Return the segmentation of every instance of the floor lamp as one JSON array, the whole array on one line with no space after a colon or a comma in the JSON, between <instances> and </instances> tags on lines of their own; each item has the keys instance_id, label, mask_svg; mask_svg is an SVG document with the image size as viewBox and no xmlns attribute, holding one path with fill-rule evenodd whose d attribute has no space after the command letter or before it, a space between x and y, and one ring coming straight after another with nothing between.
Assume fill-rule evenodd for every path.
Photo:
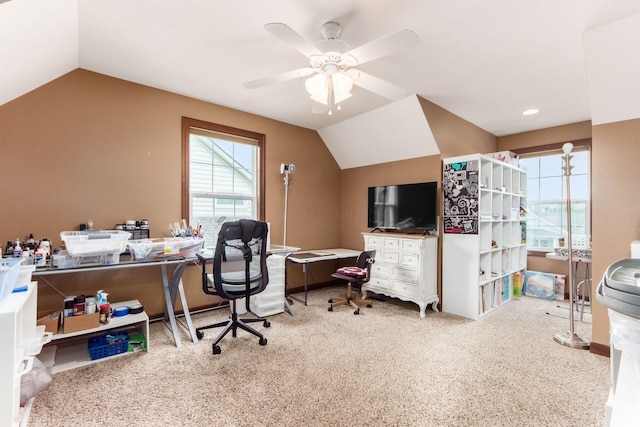
<instances>
[{"instance_id":1,"label":"floor lamp","mask_svg":"<svg viewBox=\"0 0 640 427\"><path fill-rule=\"evenodd\" d=\"M284 175L285 196L284 201L284 220L283 245L286 249L287 241L287 222L288 200L288 192L290 177L290 175L294 173L295 168L295 164L286 164L282 163L280 166L280 173ZM285 297L284 304L286 309L291 315L295 315L295 314L291 306L292 302L293 301ZM285 275L285 288L286 286L286 273ZM285 290L285 296L286 294L286 288Z\"/></svg>"},{"instance_id":2,"label":"floor lamp","mask_svg":"<svg viewBox=\"0 0 640 427\"><path fill-rule=\"evenodd\" d=\"M285 196L284 201L284 225L283 242L283 246L287 246L287 222L288 200L288 192L290 177L294 172L295 168L295 164L286 164L282 163L280 167L280 173L284 175Z\"/></svg>"},{"instance_id":3,"label":"floor lamp","mask_svg":"<svg viewBox=\"0 0 640 427\"><path fill-rule=\"evenodd\" d=\"M554 335L554 341L566 346L573 348L584 349L589 349L589 343L582 339L575 333L574 326L574 282L573 263L572 240L571 210L570 181L571 171L573 168L570 163L573 156L571 152L573 148L573 144L569 142L564 144L562 148L564 153L562 157L563 161L562 171L566 179L567 220L568 234L567 238L569 281L569 316L570 328L568 332L562 333L558 333Z\"/></svg>"}]
</instances>

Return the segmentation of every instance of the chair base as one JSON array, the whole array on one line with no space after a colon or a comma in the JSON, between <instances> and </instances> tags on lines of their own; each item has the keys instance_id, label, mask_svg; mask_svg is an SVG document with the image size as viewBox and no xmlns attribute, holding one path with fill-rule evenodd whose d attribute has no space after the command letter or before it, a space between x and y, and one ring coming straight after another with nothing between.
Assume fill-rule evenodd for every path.
<instances>
[{"instance_id":1,"label":"chair base","mask_svg":"<svg viewBox=\"0 0 640 427\"><path fill-rule=\"evenodd\" d=\"M247 324L250 323L263 322L263 326L267 328L270 327L270 323L267 319L258 317L256 318L244 318L240 319L234 309L229 319L228 320L205 326L196 328L196 334L198 339L202 339L204 336L203 330L221 327L225 328L218 334L212 344L213 354L220 354L221 350L218 344L229 332L232 332L232 337L236 337L238 328L246 331L258 337L260 345L267 345L267 339L262 336L264 335Z\"/></svg>"},{"instance_id":2,"label":"chair base","mask_svg":"<svg viewBox=\"0 0 640 427\"><path fill-rule=\"evenodd\" d=\"M349 305L355 309L354 314L356 315L360 314L360 305L366 305L366 307L371 308L372 306L372 300L359 299L352 296L352 288L351 283L348 283L347 288L347 293L346 297L331 297L328 302L330 303L330 308L329 306L328 311L333 311L333 308L344 305Z\"/></svg>"}]
</instances>

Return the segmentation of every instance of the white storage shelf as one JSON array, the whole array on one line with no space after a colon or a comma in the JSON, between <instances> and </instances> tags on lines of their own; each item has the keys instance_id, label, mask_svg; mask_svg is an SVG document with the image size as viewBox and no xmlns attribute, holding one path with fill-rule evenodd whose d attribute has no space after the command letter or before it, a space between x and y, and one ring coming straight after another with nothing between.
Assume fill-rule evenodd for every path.
<instances>
[{"instance_id":1,"label":"white storage shelf","mask_svg":"<svg viewBox=\"0 0 640 427\"><path fill-rule=\"evenodd\" d=\"M282 255L274 255L267 257L267 265L269 277L269 282L264 291L258 294L251 296L250 301L250 308L253 313L260 317L273 315L284 312L285 304L285 285L284 281L285 269L285 263L286 257Z\"/></svg>"},{"instance_id":2,"label":"white storage shelf","mask_svg":"<svg viewBox=\"0 0 640 427\"><path fill-rule=\"evenodd\" d=\"M146 342L146 350L149 350L149 319L145 311L139 313L116 317L112 317L109 323L103 324L95 328L88 329L66 334L62 333L54 334L49 345L56 347L55 356L55 362L52 368L52 372L55 373L88 365L106 360L107 358L92 360L88 349L88 338L110 330L121 330L128 329L129 334L136 332L144 335ZM131 306L139 303L138 299L110 304L114 309L121 306ZM126 356L132 354L131 351L108 357L117 357ZM59 330L62 331L62 325Z\"/></svg>"},{"instance_id":3,"label":"white storage shelf","mask_svg":"<svg viewBox=\"0 0 640 427\"><path fill-rule=\"evenodd\" d=\"M442 286L443 311L476 319L513 297L513 275L526 269L526 218L520 215L526 205L526 172L511 163L506 163L486 155L474 155L445 159L443 182L445 211L444 216ZM470 207L465 210L459 206Z\"/></svg>"},{"instance_id":4,"label":"white storage shelf","mask_svg":"<svg viewBox=\"0 0 640 427\"><path fill-rule=\"evenodd\" d=\"M26 420L33 400L28 402L23 411L20 410L20 388L21 376L30 370L30 364L48 338L43 328L36 328L37 306L37 284L33 282L28 285L27 291L9 294L0 304L0 340L2 347L0 354L0 426L11 426L26 425Z\"/></svg>"}]
</instances>

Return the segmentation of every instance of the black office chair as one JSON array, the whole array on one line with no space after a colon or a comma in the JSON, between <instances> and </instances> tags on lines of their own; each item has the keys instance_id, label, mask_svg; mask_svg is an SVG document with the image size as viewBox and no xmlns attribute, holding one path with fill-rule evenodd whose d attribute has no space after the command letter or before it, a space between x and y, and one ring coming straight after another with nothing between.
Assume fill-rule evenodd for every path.
<instances>
[{"instance_id":1,"label":"black office chair","mask_svg":"<svg viewBox=\"0 0 640 427\"><path fill-rule=\"evenodd\" d=\"M360 291L364 284L368 282L370 278L371 265L375 262L375 250L361 252L357 259L355 267L344 267L340 268L334 273L331 276L347 283L347 293L346 297L332 297L328 301L330 304L328 311L333 311L333 307L349 304L355 309L354 314L356 315L360 314L360 305L365 305L370 308L373 305L371 300L358 299L352 296L352 285L358 285Z\"/></svg>"},{"instance_id":2,"label":"black office chair","mask_svg":"<svg viewBox=\"0 0 640 427\"><path fill-rule=\"evenodd\" d=\"M268 229L267 223L258 221L242 219L238 221L223 223L219 232L213 260L213 273L207 275L205 265L206 259L199 254L203 268L203 291L208 294L216 295L229 300L232 314L228 320L205 326L196 328L197 337L201 339L204 335L202 330L220 327L224 327L212 344L213 354L220 354L221 350L218 344L228 332L232 330L232 336L236 337L238 327L258 337L260 345L267 345L267 339L259 332L246 324L257 322L263 322L263 327L269 327L271 323L264 318L245 318L239 319L236 309L236 299L245 298L246 307L249 312L250 297L264 290L269 281L266 260L268 254L266 249Z\"/></svg>"}]
</instances>

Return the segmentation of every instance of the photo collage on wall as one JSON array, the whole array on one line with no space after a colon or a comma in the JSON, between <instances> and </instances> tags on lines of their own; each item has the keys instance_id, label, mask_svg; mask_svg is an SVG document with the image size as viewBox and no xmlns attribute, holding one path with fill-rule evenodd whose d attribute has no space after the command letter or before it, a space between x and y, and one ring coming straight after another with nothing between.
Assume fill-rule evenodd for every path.
<instances>
[{"instance_id":1,"label":"photo collage on wall","mask_svg":"<svg viewBox=\"0 0 640 427\"><path fill-rule=\"evenodd\" d=\"M443 181L444 199L444 233L455 234L478 234L478 220L479 216L478 207L479 187L478 180L479 162L476 160L452 163L444 165Z\"/></svg>"}]
</instances>

